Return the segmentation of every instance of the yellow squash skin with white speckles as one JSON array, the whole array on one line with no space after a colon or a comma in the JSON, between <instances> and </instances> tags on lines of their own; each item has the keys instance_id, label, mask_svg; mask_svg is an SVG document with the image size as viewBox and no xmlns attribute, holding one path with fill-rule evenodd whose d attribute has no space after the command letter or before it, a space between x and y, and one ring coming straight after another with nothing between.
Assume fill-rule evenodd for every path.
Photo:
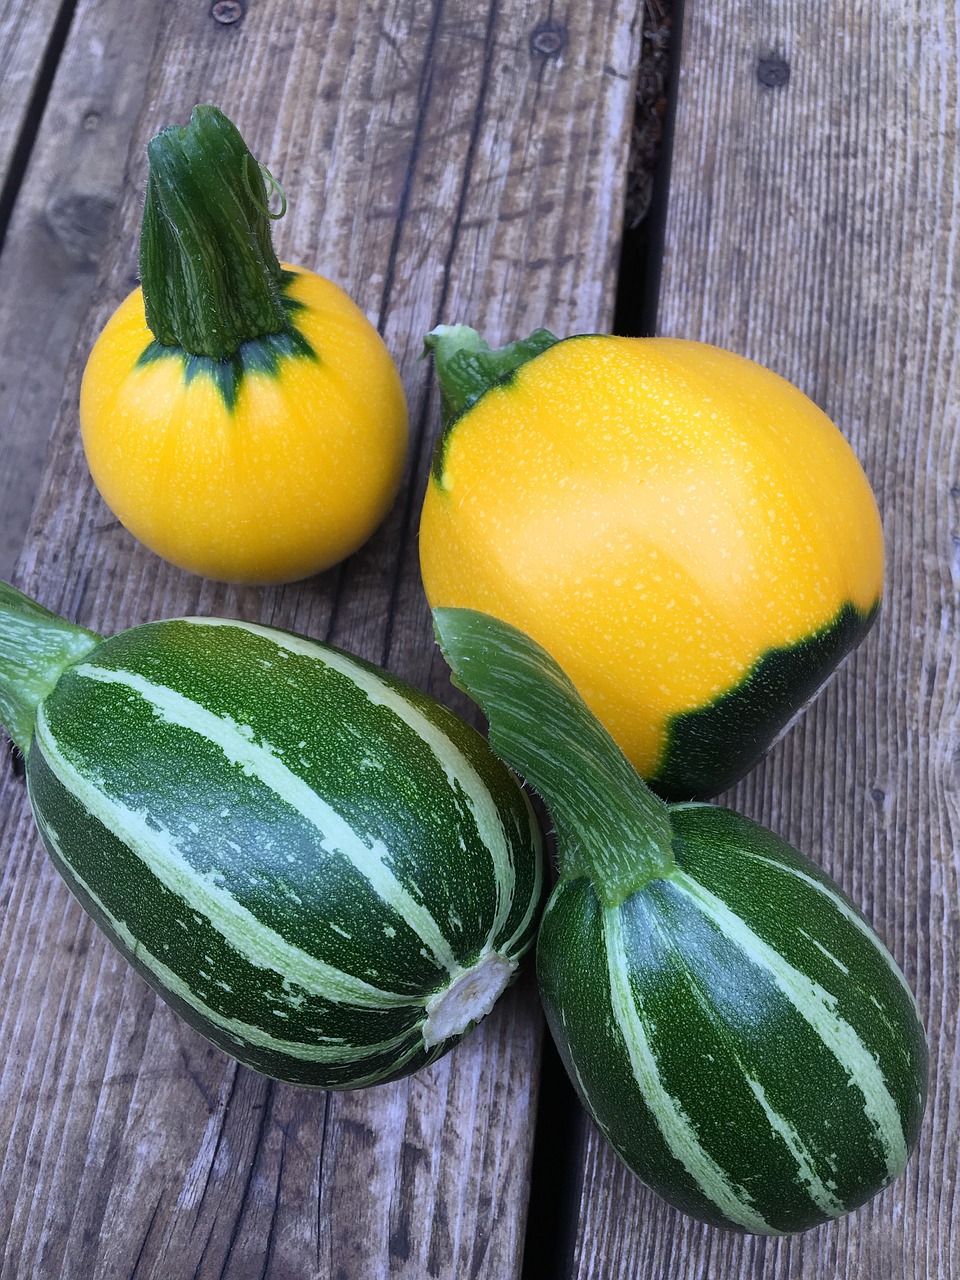
<instances>
[{"instance_id":1,"label":"yellow squash skin with white speckles","mask_svg":"<svg viewBox=\"0 0 960 1280\"><path fill-rule=\"evenodd\" d=\"M672 725L742 689L767 656L815 641L847 614L870 621L881 597L884 558L880 517L864 471L836 426L794 386L752 361L710 346L683 340L586 336L559 341L489 389L450 428L426 494L420 529L421 572L429 605L468 607L495 615L528 633L553 655L641 774L655 781L664 766ZM788 697L733 772L760 756L796 709ZM682 782L667 790L711 795L732 781L729 767L699 786Z\"/></svg>"},{"instance_id":2,"label":"yellow squash skin with white speckles","mask_svg":"<svg viewBox=\"0 0 960 1280\"><path fill-rule=\"evenodd\" d=\"M208 372L186 377L186 356L138 362L153 342L140 289L128 296L108 322L91 352L81 388L80 421L84 448L92 476L104 500L125 527L154 552L190 572L232 582L275 583L297 580L325 569L359 548L386 515L400 484L407 442L407 409L401 381L382 339L354 302L338 287L317 274L287 267L286 294L292 305L292 322L315 356L281 356L276 371L253 369L244 372L235 405L229 405Z\"/></svg>"}]
</instances>

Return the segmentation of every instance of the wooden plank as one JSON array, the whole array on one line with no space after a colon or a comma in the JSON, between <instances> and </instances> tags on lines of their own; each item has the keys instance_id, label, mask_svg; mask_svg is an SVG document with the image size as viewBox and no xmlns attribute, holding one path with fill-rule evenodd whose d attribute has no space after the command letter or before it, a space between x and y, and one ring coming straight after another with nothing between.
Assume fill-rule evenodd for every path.
<instances>
[{"instance_id":1,"label":"wooden plank","mask_svg":"<svg viewBox=\"0 0 960 1280\"><path fill-rule=\"evenodd\" d=\"M897 1184L856 1214L804 1236L781 1240L741 1237L695 1225L661 1204L617 1164L592 1130L586 1138L579 1228L572 1271L579 1277L747 1278L949 1280L960 1275L956 1149L960 1086L957 1035L960 959L957 834L957 614L960 391L956 371L960 311L957 298L960 148L956 131L957 13L945 0L867 6L843 0L826 10L783 0L708 5L691 2L686 9L660 312L661 332L707 340L758 358L798 384L838 422L866 467L884 516L888 562L885 599L878 624L866 643L768 760L727 799L782 833L834 874L875 923L915 988L929 1031L932 1052L931 1097L919 1152Z\"/></svg>"},{"instance_id":2,"label":"wooden plank","mask_svg":"<svg viewBox=\"0 0 960 1280\"><path fill-rule=\"evenodd\" d=\"M9 579L24 540L62 390L65 372L96 283L96 275L120 191L132 129L140 108L162 8L151 0L81 0L74 15L71 37L60 59L29 164L14 206L0 258L0 390L0 578ZM11 5L5 8L7 24L28 10L34 23L40 7Z\"/></svg>"},{"instance_id":3,"label":"wooden plank","mask_svg":"<svg viewBox=\"0 0 960 1280\"><path fill-rule=\"evenodd\" d=\"M39 105L37 98L43 94L45 79L49 77L49 60L55 59L73 8L71 0L36 0L35 4L4 4L0 10L0 193L6 196L11 169L30 140L23 135L35 127L34 115ZM0 194L0 212L4 213ZM14 175L14 187L19 179Z\"/></svg>"},{"instance_id":4,"label":"wooden plank","mask_svg":"<svg viewBox=\"0 0 960 1280\"><path fill-rule=\"evenodd\" d=\"M351 648L424 686L448 689L434 649L416 566L416 523L438 412L430 371L418 362L422 334L440 320L474 320L495 340L548 323L563 331L604 326L611 312L638 25L636 6L608 0L577 8L546 55L531 41L548 7L393 0L377 6L324 0L264 0L229 27L187 2L168 4L134 137L127 188L104 261L104 286L79 335L80 354L133 280L145 140L158 126L185 119L196 100L220 102L286 188L292 208L276 234L281 254L333 276L379 321L408 386L414 435L405 492L381 531L347 566L283 590L233 589L181 575L134 544L93 494L75 437L80 355L73 361L18 581L47 604L102 630L181 613L225 614L285 625ZM89 926L42 857L26 812L22 782L5 767L0 885L8 905L0 923L0 1042L10 1047L0 1078L0 1205L4 1205L2 1276L309 1277L514 1277L520 1267L541 1025L529 975L461 1049L413 1079L367 1091L327 1096L275 1085L234 1066L178 1022Z\"/></svg>"}]
</instances>

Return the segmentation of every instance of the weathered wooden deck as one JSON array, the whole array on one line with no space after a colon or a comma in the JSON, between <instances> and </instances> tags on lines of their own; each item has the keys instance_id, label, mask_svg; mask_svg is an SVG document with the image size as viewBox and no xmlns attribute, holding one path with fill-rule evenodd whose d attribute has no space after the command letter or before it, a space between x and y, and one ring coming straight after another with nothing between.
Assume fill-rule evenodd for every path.
<instances>
[{"instance_id":1,"label":"weathered wooden deck","mask_svg":"<svg viewBox=\"0 0 960 1280\"><path fill-rule=\"evenodd\" d=\"M931 1096L921 1147L902 1180L859 1213L802 1237L768 1241L705 1229L667 1208L622 1170L549 1073L539 1113L542 1030L530 975L465 1044L434 1067L394 1086L324 1096L273 1084L234 1065L176 1020L94 931L42 855L12 755L0 765L0 1275L5 1280L377 1280L381 1277L523 1280L960 1280L960 1124L958 812L958 589L960 585L960 198L957 9L947 0L839 0L826 8L785 0L686 0L658 314L661 332L710 340L762 360L801 386L837 420L865 465L883 511L889 559L882 618L861 650L731 802L788 836L832 872L872 918L915 986L932 1042ZM218 0L6 0L0 8L0 218L8 219L0 264L0 571L50 606L102 632L167 614L220 613L289 626L353 650L450 699L419 585L415 532L438 406L428 366L418 363L421 335L439 321L467 320L498 340L547 324L560 334L611 324L642 0L474 0ZM81 364L99 326L134 281L146 138L202 101L221 104L291 197L275 236L282 255L337 279L380 326L407 382L414 432L406 489L384 527L354 559L323 577L281 590L232 589L179 574L136 545L96 498L79 451L76 405Z\"/></svg>"}]
</instances>

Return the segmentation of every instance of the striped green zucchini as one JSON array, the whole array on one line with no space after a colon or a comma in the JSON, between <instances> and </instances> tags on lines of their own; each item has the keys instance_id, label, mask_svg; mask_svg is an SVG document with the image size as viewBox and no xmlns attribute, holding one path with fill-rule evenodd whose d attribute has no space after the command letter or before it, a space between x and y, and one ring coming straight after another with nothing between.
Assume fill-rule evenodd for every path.
<instances>
[{"instance_id":1,"label":"striped green zucchini","mask_svg":"<svg viewBox=\"0 0 960 1280\"><path fill-rule=\"evenodd\" d=\"M124 955L175 1010L218 1046L253 1069L288 1082L326 1088L356 1087L394 1079L440 1057L494 1004L534 936L542 885L539 829L527 798L478 733L427 696L356 657L279 630L221 619L195 618L145 624L106 640L71 626L4 586L0 590L0 717L27 758L28 790L45 847L73 892Z\"/></svg>"},{"instance_id":2,"label":"striped green zucchini","mask_svg":"<svg viewBox=\"0 0 960 1280\"><path fill-rule=\"evenodd\" d=\"M557 828L560 877L544 913L537 948L538 977L548 1021L573 1083L601 1131L627 1165L674 1206L707 1222L750 1232L776 1234L802 1230L861 1205L902 1171L918 1135L926 1094L927 1046L916 1003L892 957L851 902L813 863L771 832L730 811L704 804L668 805L651 794L546 652L512 627L469 610L436 610L437 635L457 680L488 714L493 748L544 795Z\"/></svg>"}]
</instances>

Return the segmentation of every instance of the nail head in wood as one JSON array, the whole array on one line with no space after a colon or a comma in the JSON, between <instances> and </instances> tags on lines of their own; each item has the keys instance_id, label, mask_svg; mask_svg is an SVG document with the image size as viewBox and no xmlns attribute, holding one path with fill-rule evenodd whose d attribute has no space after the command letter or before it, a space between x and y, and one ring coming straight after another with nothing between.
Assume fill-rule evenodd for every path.
<instances>
[{"instance_id":1,"label":"nail head in wood","mask_svg":"<svg viewBox=\"0 0 960 1280\"><path fill-rule=\"evenodd\" d=\"M777 88L785 87L789 81L790 75L790 67L788 62L784 59L776 57L763 57L758 60L756 73L758 82L766 87Z\"/></svg>"},{"instance_id":2,"label":"nail head in wood","mask_svg":"<svg viewBox=\"0 0 960 1280\"><path fill-rule=\"evenodd\" d=\"M550 19L537 25L530 34L530 46L531 52L545 58L555 58L559 56L565 46L567 35L566 28Z\"/></svg>"},{"instance_id":3,"label":"nail head in wood","mask_svg":"<svg viewBox=\"0 0 960 1280\"><path fill-rule=\"evenodd\" d=\"M240 0L216 0L211 9L212 15L217 22L225 25L235 23L243 17L244 10Z\"/></svg>"}]
</instances>

